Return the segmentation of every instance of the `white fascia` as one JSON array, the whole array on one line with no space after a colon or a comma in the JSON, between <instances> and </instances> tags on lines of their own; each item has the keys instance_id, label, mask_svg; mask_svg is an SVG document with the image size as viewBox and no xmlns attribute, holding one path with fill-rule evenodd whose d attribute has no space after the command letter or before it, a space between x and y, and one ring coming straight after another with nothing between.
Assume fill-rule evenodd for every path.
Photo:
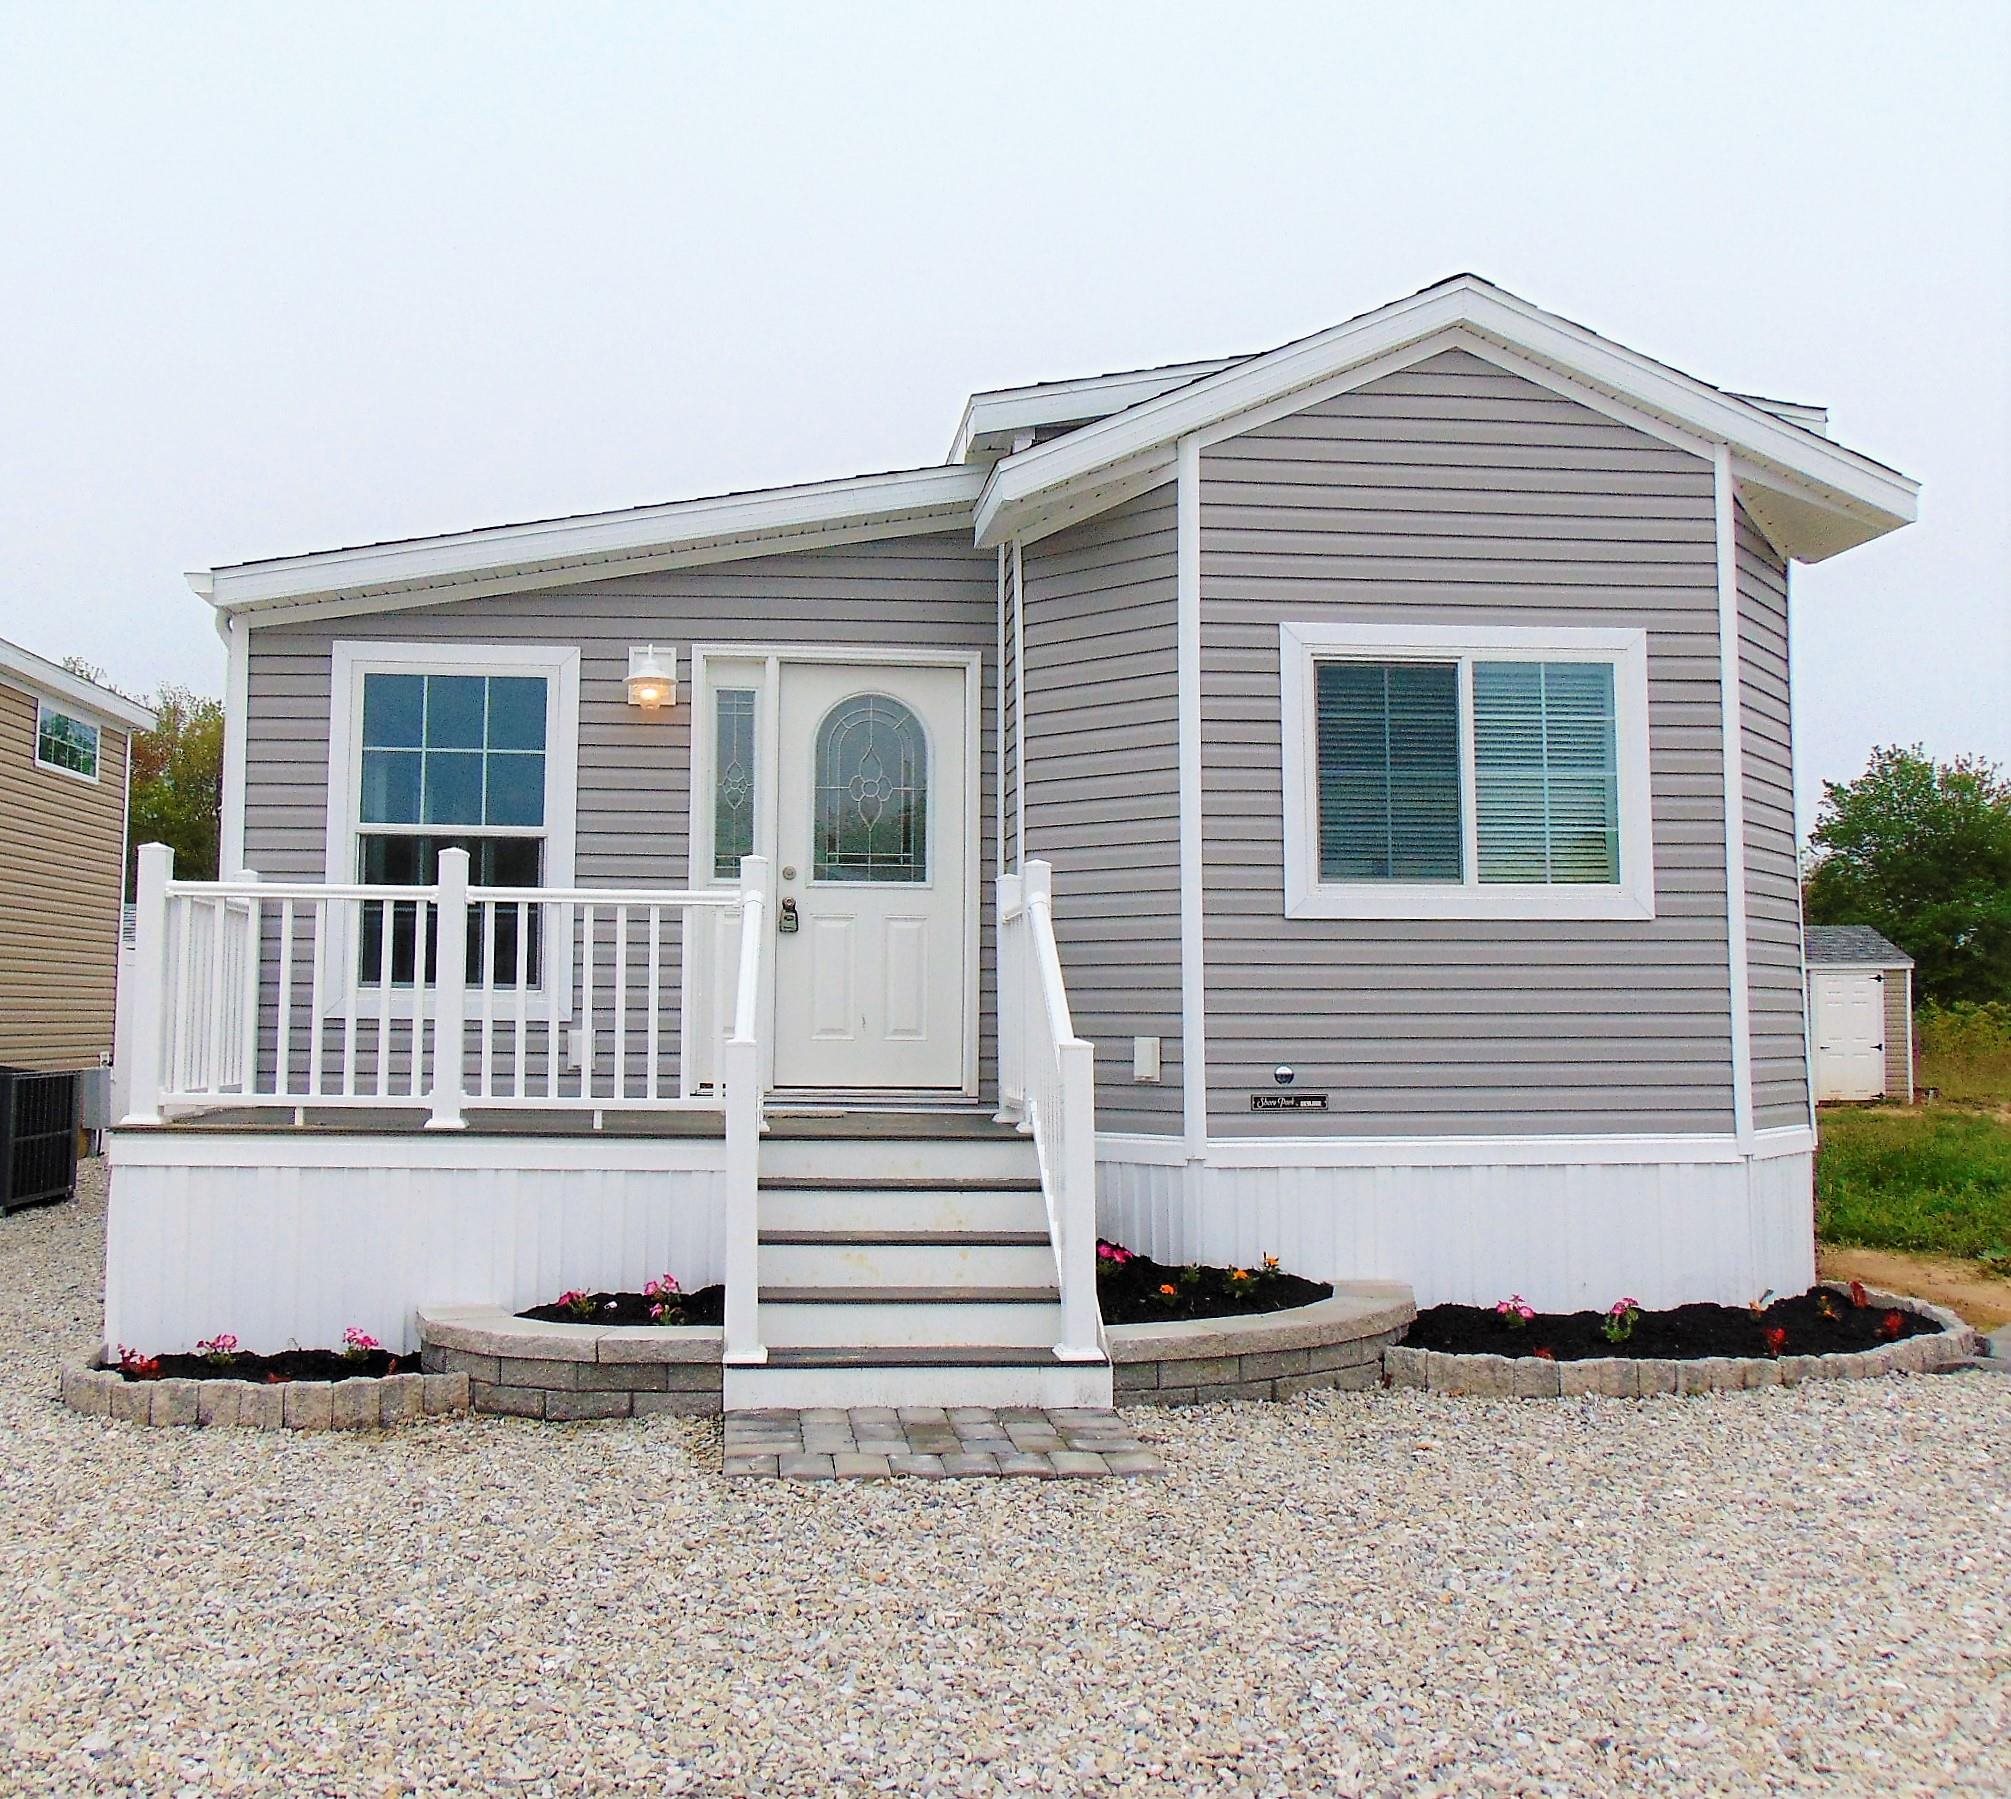
<instances>
[{"instance_id":1,"label":"white fascia","mask_svg":"<svg viewBox=\"0 0 2011 1799\"><path fill-rule=\"evenodd\" d=\"M1917 515L1918 483L1759 405L1716 389L1467 275L1246 362L997 463L976 505L975 526L979 544L993 543L1073 487L1179 438L1211 428L1366 365L1386 364L1405 348L1457 330L1551 368L1572 382L1709 443L1727 445L1755 486L1780 491L1787 502L1781 526L1803 559L1818 559L1911 522Z\"/></svg>"},{"instance_id":2,"label":"white fascia","mask_svg":"<svg viewBox=\"0 0 2011 1799\"><path fill-rule=\"evenodd\" d=\"M128 730L151 730L158 720L155 710L76 674L11 642L0 640L0 680L26 688L34 695L95 724Z\"/></svg>"},{"instance_id":3,"label":"white fascia","mask_svg":"<svg viewBox=\"0 0 2011 1799\"><path fill-rule=\"evenodd\" d=\"M1219 372L1246 357L1222 357L1140 370L979 392L968 399L946 462L954 465L1005 453L1018 433L1049 426L1099 420Z\"/></svg>"},{"instance_id":4,"label":"white fascia","mask_svg":"<svg viewBox=\"0 0 2011 1799\"><path fill-rule=\"evenodd\" d=\"M190 575L190 585L222 613L293 618L424 605L484 594L595 580L661 568L725 561L826 544L967 528L985 473L980 468L936 467L429 537L230 566Z\"/></svg>"}]
</instances>

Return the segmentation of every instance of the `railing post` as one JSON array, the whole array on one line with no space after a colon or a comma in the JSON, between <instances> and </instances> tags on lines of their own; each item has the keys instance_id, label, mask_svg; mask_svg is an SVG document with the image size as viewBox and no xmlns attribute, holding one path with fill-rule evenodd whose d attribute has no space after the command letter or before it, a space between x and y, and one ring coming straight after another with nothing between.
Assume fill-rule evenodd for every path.
<instances>
[{"instance_id":1,"label":"railing post","mask_svg":"<svg viewBox=\"0 0 2011 1799\"><path fill-rule=\"evenodd\" d=\"M1020 1122L1025 1118L1026 1056L1025 982L1023 972L1025 949L1024 883L1019 874L998 877L996 906L999 1055L999 1105L996 1122Z\"/></svg>"},{"instance_id":2,"label":"railing post","mask_svg":"<svg viewBox=\"0 0 2011 1799\"><path fill-rule=\"evenodd\" d=\"M124 1081L130 1107L122 1122L131 1125L152 1125L161 1123L160 1099L167 1010L166 981L167 886L173 875L173 848L156 842L140 846L137 859L135 943L131 972L133 986L128 1039L116 1047L126 1070Z\"/></svg>"},{"instance_id":3,"label":"railing post","mask_svg":"<svg viewBox=\"0 0 2011 1799\"><path fill-rule=\"evenodd\" d=\"M722 1048L725 1149L725 1309L722 1356L727 1364L760 1364L767 1359L759 1328L759 1154L764 1082L763 1018L766 992L768 863L763 857L746 857L741 864L742 893L731 1033Z\"/></svg>"},{"instance_id":4,"label":"railing post","mask_svg":"<svg viewBox=\"0 0 2011 1799\"><path fill-rule=\"evenodd\" d=\"M450 848L440 851L436 898L436 952L434 957L433 1042L433 1078L428 1130L464 1129L467 922L470 858L465 849ZM415 981L411 1054L419 1056L424 1022L425 994ZM424 925L422 900L415 918L415 971L420 964ZM382 978L389 982L391 934L387 929Z\"/></svg>"},{"instance_id":5,"label":"railing post","mask_svg":"<svg viewBox=\"0 0 2011 1799\"><path fill-rule=\"evenodd\" d=\"M1060 1226L1059 1263L1062 1309L1062 1340L1055 1346L1057 1358L1066 1361L1102 1360L1096 1287L1094 1051L1090 1043L1077 1039L1058 1046L1057 1059L1062 1113L1062 1152L1058 1174L1061 1190L1056 1211Z\"/></svg>"}]
</instances>

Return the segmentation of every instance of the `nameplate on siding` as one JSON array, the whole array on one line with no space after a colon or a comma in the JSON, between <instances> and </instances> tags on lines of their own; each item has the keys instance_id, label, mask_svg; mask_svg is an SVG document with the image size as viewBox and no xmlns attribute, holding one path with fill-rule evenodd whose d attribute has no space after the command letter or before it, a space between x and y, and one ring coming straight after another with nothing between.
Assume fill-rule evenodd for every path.
<instances>
[{"instance_id":1,"label":"nameplate on siding","mask_svg":"<svg viewBox=\"0 0 2011 1799\"><path fill-rule=\"evenodd\" d=\"M1254 1112L1326 1112L1328 1108L1328 1096L1323 1093L1291 1093L1259 1092L1250 1094L1250 1109Z\"/></svg>"}]
</instances>

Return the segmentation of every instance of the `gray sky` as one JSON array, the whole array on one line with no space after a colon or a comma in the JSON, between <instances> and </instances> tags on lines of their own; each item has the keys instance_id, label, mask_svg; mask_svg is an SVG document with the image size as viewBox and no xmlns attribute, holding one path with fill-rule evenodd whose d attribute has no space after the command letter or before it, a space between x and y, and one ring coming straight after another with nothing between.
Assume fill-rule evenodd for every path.
<instances>
[{"instance_id":1,"label":"gray sky","mask_svg":"<svg viewBox=\"0 0 2011 1799\"><path fill-rule=\"evenodd\" d=\"M1926 482L1921 524L1797 576L1797 700L1804 823L1823 778L1852 775L1881 740L2011 758L2011 406L2005 301L2011 250L2011 6L1640 7L895 7L11 5L0 4L0 633L49 655L84 654L133 689L171 680L220 691L221 647L181 571L250 557L939 460L970 389L1273 345L1467 268L1709 381L1831 406L1836 436Z\"/></svg>"}]
</instances>

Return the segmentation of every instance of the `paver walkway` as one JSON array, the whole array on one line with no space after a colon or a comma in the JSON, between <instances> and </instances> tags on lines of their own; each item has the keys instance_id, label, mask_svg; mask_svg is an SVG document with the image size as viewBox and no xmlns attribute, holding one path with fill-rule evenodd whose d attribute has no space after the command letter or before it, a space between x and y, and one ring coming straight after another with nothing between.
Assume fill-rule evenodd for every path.
<instances>
[{"instance_id":1,"label":"paver walkway","mask_svg":"<svg viewBox=\"0 0 2011 1799\"><path fill-rule=\"evenodd\" d=\"M931 1479L962 1477L1094 1478L1162 1476L1167 1470L1158 1456L1145 1449L1117 1412L1105 1409L971 1408L884 1408L733 1411L725 1417L724 1472L729 1476L811 1480L908 1477Z\"/></svg>"}]
</instances>

